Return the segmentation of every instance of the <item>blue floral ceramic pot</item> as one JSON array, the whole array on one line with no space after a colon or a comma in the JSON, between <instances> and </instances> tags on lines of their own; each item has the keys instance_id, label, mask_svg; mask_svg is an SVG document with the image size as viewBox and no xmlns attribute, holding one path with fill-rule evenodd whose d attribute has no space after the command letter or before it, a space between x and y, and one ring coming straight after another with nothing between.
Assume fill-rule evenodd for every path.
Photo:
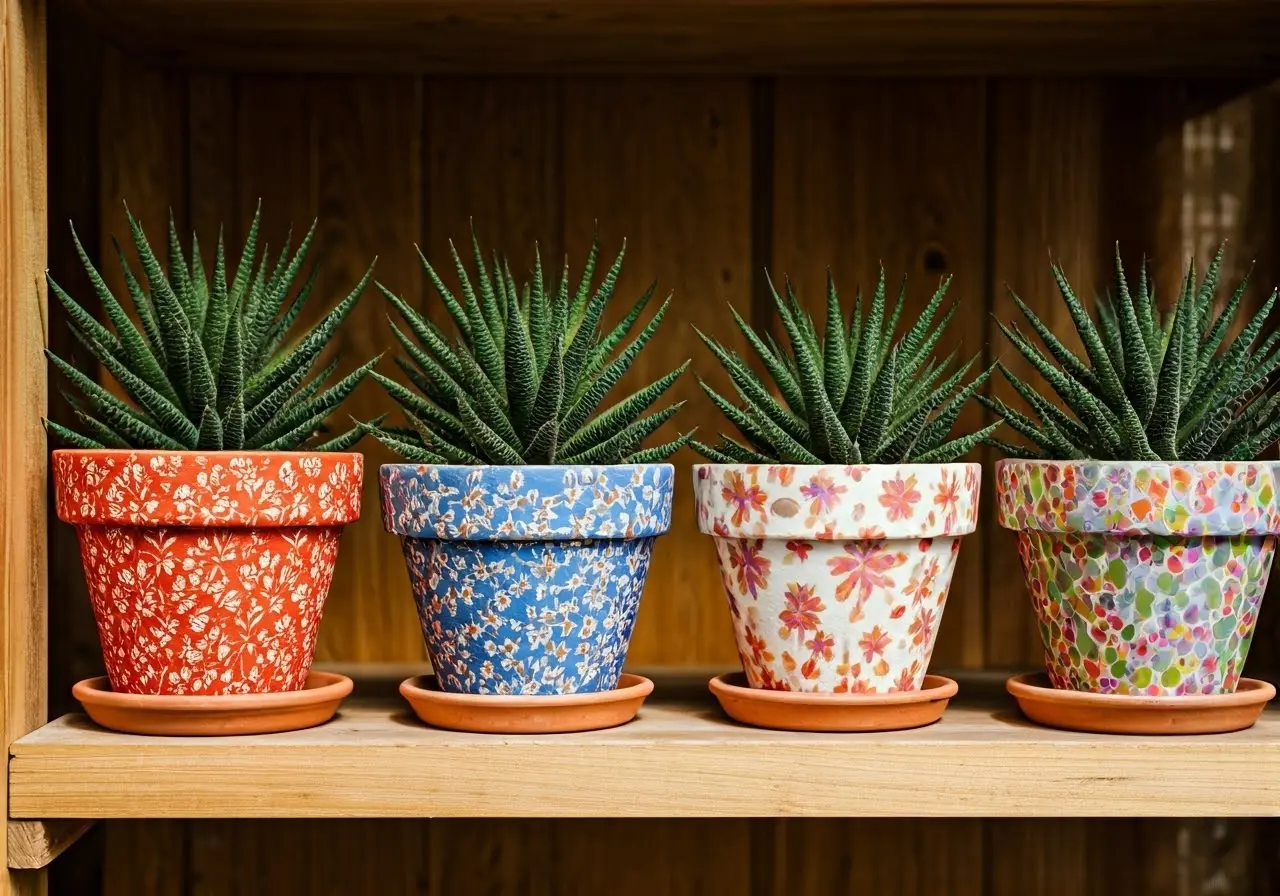
<instances>
[{"instance_id":1,"label":"blue floral ceramic pot","mask_svg":"<svg viewBox=\"0 0 1280 896\"><path fill-rule=\"evenodd\" d=\"M399 535L430 660L441 688L453 693L545 695L606 691L617 688L649 566L654 538L668 530L672 511L673 467L669 464L590 466L454 466L391 464L381 466L380 479L384 526Z\"/></svg>"}]
</instances>

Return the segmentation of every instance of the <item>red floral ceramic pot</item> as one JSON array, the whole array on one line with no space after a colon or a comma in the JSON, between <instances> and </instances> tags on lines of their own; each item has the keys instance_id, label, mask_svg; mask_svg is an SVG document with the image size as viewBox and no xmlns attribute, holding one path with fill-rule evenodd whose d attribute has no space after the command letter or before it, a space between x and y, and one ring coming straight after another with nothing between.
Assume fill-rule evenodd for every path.
<instances>
[{"instance_id":1,"label":"red floral ceramic pot","mask_svg":"<svg viewBox=\"0 0 1280 896\"><path fill-rule=\"evenodd\" d=\"M751 687L814 692L884 693L919 689L930 660L962 536L975 529L980 481L980 465L697 465L693 471L700 530L714 536L743 669Z\"/></svg>"},{"instance_id":2,"label":"red floral ceramic pot","mask_svg":"<svg viewBox=\"0 0 1280 896\"><path fill-rule=\"evenodd\" d=\"M342 526L359 518L363 457L354 453L233 452L182 452L115 450L59 450L52 453L57 515L77 528L84 569L112 690L136 694L209 695L276 692L301 689L311 665L318 629L334 568Z\"/></svg>"}]
</instances>

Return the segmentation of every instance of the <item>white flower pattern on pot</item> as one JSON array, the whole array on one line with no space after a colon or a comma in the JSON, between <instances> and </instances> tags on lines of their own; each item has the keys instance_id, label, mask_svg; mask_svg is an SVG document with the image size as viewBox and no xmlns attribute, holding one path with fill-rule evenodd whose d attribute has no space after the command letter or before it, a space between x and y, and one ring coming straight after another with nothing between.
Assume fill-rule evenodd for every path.
<instances>
[{"instance_id":1,"label":"white flower pattern on pot","mask_svg":"<svg viewBox=\"0 0 1280 896\"><path fill-rule=\"evenodd\" d=\"M363 457L358 454L91 451L70 450L54 452L55 494L59 518L76 525L83 564L112 690L140 694L205 695L284 691L302 688L310 668L323 609L335 565L342 525L359 517Z\"/></svg>"}]
</instances>

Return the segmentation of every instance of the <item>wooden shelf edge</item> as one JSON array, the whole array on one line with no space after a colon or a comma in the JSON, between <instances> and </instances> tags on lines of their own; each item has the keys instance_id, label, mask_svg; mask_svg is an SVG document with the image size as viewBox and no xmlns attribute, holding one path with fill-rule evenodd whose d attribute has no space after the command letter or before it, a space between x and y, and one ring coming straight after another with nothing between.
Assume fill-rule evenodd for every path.
<instances>
[{"instance_id":1,"label":"wooden shelf edge","mask_svg":"<svg viewBox=\"0 0 1280 896\"><path fill-rule=\"evenodd\" d=\"M47 820L9 820L7 827L8 868L19 870L30 870L44 868L71 846L97 822L93 820L79 819L51 819Z\"/></svg>"},{"instance_id":2,"label":"wooden shelf edge","mask_svg":"<svg viewBox=\"0 0 1280 896\"><path fill-rule=\"evenodd\" d=\"M482 736L432 730L416 722L401 701L354 699L331 724L307 731L257 737L205 738L132 737L99 730L82 716L65 716L13 744L9 776L11 816L30 819L195 817L250 818L403 817L783 817L787 816L1090 817L1100 810L1127 816L1263 816L1280 814L1280 712L1271 711L1250 731L1210 737L1108 737L1042 729L1023 720L1010 701L957 699L939 724L914 731L859 735L801 734L744 728L727 720L707 694L680 689L672 678L658 681L658 690L633 724L606 731L556 736Z\"/></svg>"},{"instance_id":3,"label":"wooden shelf edge","mask_svg":"<svg viewBox=\"0 0 1280 896\"><path fill-rule=\"evenodd\" d=\"M304 4L279 0L77 0L82 12L108 35L132 49L171 63L203 67L288 71L401 71L451 73L716 73L761 74L822 73L965 75L1110 74L1213 77L1280 74L1280 52L1271 36L1280 31L1280 8L1266 0L788 0L374 0Z\"/></svg>"}]
</instances>

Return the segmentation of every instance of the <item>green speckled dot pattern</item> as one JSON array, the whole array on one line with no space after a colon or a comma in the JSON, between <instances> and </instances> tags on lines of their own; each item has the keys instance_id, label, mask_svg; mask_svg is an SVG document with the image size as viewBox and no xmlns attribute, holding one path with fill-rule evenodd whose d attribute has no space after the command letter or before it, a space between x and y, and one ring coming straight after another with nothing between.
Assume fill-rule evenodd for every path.
<instances>
[{"instance_id":1,"label":"green speckled dot pattern","mask_svg":"<svg viewBox=\"0 0 1280 896\"><path fill-rule=\"evenodd\" d=\"M1019 550L1045 650L1047 670L1054 687L1099 693L1156 696L1232 693L1245 663L1274 552L1275 537L1258 535L1188 537L1179 536L1058 533L1027 530L1018 533Z\"/></svg>"}]
</instances>

